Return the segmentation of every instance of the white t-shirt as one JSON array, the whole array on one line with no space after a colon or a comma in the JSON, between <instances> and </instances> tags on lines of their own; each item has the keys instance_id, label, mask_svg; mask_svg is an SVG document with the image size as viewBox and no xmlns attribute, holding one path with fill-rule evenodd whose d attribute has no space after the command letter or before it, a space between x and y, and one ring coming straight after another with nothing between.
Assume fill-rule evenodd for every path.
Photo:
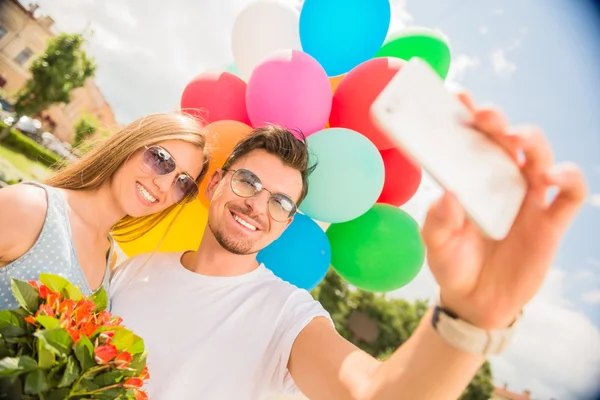
<instances>
[{"instance_id":1,"label":"white t-shirt","mask_svg":"<svg viewBox=\"0 0 600 400\"><path fill-rule=\"evenodd\" d=\"M182 253L157 253L148 261L148 255L134 256L117 269L111 283L112 313L123 318L125 326L144 339L148 353L148 366L150 374L146 389L151 400L184 400L188 399L225 400L261 399L270 392L298 393L287 367L292 346L297 336L311 320L320 315L331 320L326 310L307 292L281 280L263 265L249 273L233 277L214 277L191 272L180 264Z\"/></svg>"}]
</instances>

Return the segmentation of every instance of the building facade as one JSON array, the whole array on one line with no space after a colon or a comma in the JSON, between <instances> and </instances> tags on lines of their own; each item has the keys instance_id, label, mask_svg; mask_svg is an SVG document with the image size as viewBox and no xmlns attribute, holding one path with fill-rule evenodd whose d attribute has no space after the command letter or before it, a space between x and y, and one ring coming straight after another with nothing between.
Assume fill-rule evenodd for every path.
<instances>
[{"instance_id":1,"label":"building facade","mask_svg":"<svg viewBox=\"0 0 600 400\"><path fill-rule=\"evenodd\" d=\"M54 37L53 29L54 21L50 16L36 16L37 6L31 3L28 7L23 6L18 0L0 0L0 87L4 92L14 96L25 84L30 76L29 70L30 63L45 51L48 40ZM89 79L83 87L73 90L70 103L54 105L37 117L43 122L45 128L63 141L71 142L73 138L73 126L84 112L97 118L100 123L100 129L112 131L117 130L118 126L111 108L95 83L93 79Z\"/></svg>"}]
</instances>

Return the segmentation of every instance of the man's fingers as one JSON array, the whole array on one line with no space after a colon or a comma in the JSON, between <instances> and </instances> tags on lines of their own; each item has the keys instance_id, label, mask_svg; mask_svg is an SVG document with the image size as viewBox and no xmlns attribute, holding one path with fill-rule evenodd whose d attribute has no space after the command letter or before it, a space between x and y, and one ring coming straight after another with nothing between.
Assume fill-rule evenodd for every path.
<instances>
[{"instance_id":1,"label":"man's fingers","mask_svg":"<svg viewBox=\"0 0 600 400\"><path fill-rule=\"evenodd\" d=\"M547 184L558 187L558 193L554 200L549 206L548 211L549 215L559 227L562 231L568 226L575 215L578 212L586 198L588 190L585 178L580 168L573 164L569 163L563 163L552 168L545 176L547 180Z\"/></svg>"},{"instance_id":2,"label":"man's fingers","mask_svg":"<svg viewBox=\"0 0 600 400\"><path fill-rule=\"evenodd\" d=\"M461 102L471 113L475 113L475 106L472 98L468 93L464 91L461 91L456 94L457 97Z\"/></svg>"},{"instance_id":3,"label":"man's fingers","mask_svg":"<svg viewBox=\"0 0 600 400\"><path fill-rule=\"evenodd\" d=\"M539 186L544 184L543 179L544 175L550 168L554 161L554 155L549 142L538 127L522 127L514 130L512 133L520 138L520 145L524 158L523 172L528 180L530 185L534 187Z\"/></svg>"},{"instance_id":4,"label":"man's fingers","mask_svg":"<svg viewBox=\"0 0 600 400\"><path fill-rule=\"evenodd\" d=\"M454 237L455 232L461 230L465 223L466 219L465 213L455 197L451 193L446 193L439 199L433 203L428 212L423 226L422 233L423 238L428 249L435 249L445 245Z\"/></svg>"}]
</instances>

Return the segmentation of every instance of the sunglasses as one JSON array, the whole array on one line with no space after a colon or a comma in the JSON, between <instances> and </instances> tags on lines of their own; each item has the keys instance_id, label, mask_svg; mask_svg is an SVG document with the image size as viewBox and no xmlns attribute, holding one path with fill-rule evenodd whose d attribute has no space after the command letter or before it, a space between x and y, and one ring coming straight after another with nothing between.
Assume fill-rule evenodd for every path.
<instances>
[{"instance_id":1,"label":"sunglasses","mask_svg":"<svg viewBox=\"0 0 600 400\"><path fill-rule=\"evenodd\" d=\"M268 212L275 221L282 222L286 222L293 217L297 210L296 204L289 196L279 193L273 193L263 187L261 180L251 171L244 169L239 169L235 170L230 170L233 174L230 181L230 185L233 192L240 197L249 198L259 194L263 189L270 194L268 202Z\"/></svg>"},{"instance_id":2,"label":"sunglasses","mask_svg":"<svg viewBox=\"0 0 600 400\"><path fill-rule=\"evenodd\" d=\"M167 175L176 172L176 164L175 160L167 150L160 146L156 145L145 146L145 150L141 158L141 167L144 172L159 176ZM186 173L178 173L174 179L172 185L172 192L174 201L179 204L184 204L193 200L198 195L198 186L194 179Z\"/></svg>"}]
</instances>

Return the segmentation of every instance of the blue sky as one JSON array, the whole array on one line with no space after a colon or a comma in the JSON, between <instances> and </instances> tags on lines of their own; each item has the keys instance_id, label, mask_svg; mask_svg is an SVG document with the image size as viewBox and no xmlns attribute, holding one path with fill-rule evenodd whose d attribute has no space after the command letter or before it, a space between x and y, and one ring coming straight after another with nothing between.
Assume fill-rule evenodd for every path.
<instances>
[{"instance_id":1,"label":"blue sky","mask_svg":"<svg viewBox=\"0 0 600 400\"><path fill-rule=\"evenodd\" d=\"M551 140L558 160L572 160L583 166L591 188L590 199L568 233L541 291L526 309L513 344L503 356L491 360L497 385L507 383L514 391L531 390L535 399L585 399L600 375L600 245L595 228L600 226L600 45L600 16L587 0L392 0L395 16L413 16L407 24L440 29L450 40L453 56L452 77L472 92L476 100L500 105L513 123L533 123L541 126ZM207 69L224 68L233 60L230 48L231 30L236 14L252 0L183 0L166 4L160 0L38 0L41 13L48 13L56 20L57 30L80 32L88 25L95 31L88 48L98 63L96 81L122 124L150 113L177 110L182 90L190 79ZM392 295L413 299L435 296L435 282L426 267L415 280ZM431 180L425 180L413 199L404 207L419 221L439 190ZM301 0L280 0L297 5Z\"/></svg>"}]
</instances>

